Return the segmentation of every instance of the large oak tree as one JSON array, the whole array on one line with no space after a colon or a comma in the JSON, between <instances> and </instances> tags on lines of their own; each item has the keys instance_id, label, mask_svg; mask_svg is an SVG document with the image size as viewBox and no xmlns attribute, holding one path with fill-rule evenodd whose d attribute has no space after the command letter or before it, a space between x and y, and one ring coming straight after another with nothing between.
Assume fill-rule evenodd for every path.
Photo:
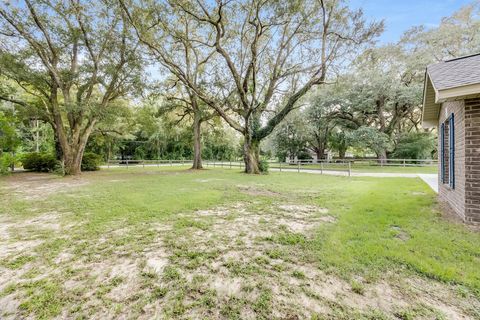
<instances>
[{"instance_id":1,"label":"large oak tree","mask_svg":"<svg viewBox=\"0 0 480 320\"><path fill-rule=\"evenodd\" d=\"M382 23L366 24L361 11L352 11L341 1L331 0L285 1L245 0L190 1L174 0L163 3L120 0L143 42L147 44L159 59L161 63L200 99L219 114L230 126L242 134L244 139L243 149L246 173L259 173L259 144L299 103L312 87L326 83L329 74L343 67L362 44L369 43L382 29ZM171 50L180 42L185 42L206 55L214 49L215 55L202 65L205 75L200 83L193 82L183 63L176 59L176 51ZM181 18L193 21L198 32L194 34L187 32L181 24L175 23Z\"/></svg>"},{"instance_id":2,"label":"large oak tree","mask_svg":"<svg viewBox=\"0 0 480 320\"><path fill-rule=\"evenodd\" d=\"M138 51L138 40L124 22L124 13L115 3L107 0L95 1L85 1L75 0L69 1L55 0L25 1L14 3L7 2L0 6L0 74L14 81L24 92L23 97L35 97L42 118L52 125L63 155L65 174L79 174L84 150L89 137L98 122L115 107L115 100L126 95L140 83L141 60ZM22 98L0 93L0 99L12 102L22 106L27 106L28 102Z\"/></svg>"}]
</instances>

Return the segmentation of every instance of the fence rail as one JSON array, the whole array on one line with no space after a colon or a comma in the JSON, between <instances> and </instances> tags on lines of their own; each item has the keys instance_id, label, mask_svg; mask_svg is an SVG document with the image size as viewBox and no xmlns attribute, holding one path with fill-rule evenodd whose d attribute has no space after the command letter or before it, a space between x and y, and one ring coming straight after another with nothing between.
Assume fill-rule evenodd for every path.
<instances>
[{"instance_id":1,"label":"fence rail","mask_svg":"<svg viewBox=\"0 0 480 320\"><path fill-rule=\"evenodd\" d=\"M382 166L401 166L405 167L410 166L434 166L438 165L438 160L432 159L385 159L381 160L377 159L353 158L348 158L344 159L317 160L290 160L286 163L295 164L299 163L304 164L313 164L326 163L328 164L350 162L353 166L353 164L357 165Z\"/></svg>"},{"instance_id":2,"label":"fence rail","mask_svg":"<svg viewBox=\"0 0 480 320\"><path fill-rule=\"evenodd\" d=\"M340 171L345 173L345 175L351 175L351 163L349 162L330 164L319 162L317 166L306 166L307 163L296 162L295 164L286 162L275 162L271 161L269 164L269 169L276 171L287 171L291 172L293 171L300 172L317 171L321 173L324 171ZM128 168L133 167L143 167L180 166L190 166L194 162L191 160L108 160L105 167L109 168L120 167ZM227 168L231 169L236 168L244 169L245 165L243 161L233 161L203 160L202 163L205 168Z\"/></svg>"},{"instance_id":3,"label":"fence rail","mask_svg":"<svg viewBox=\"0 0 480 320\"><path fill-rule=\"evenodd\" d=\"M116 167L124 167L129 168L127 167L150 166L158 166L189 165L194 162L191 160L143 160L145 159L139 160L126 159L124 160L109 160L105 163L107 167L113 166L112 167L118 166Z\"/></svg>"},{"instance_id":4,"label":"fence rail","mask_svg":"<svg viewBox=\"0 0 480 320\"><path fill-rule=\"evenodd\" d=\"M353 169L383 166L419 167L432 166L437 166L438 160L422 159L388 159L382 162L376 159L347 159L341 160L335 159L333 160L303 160L282 162L272 161L268 161L269 169L274 171L303 172L314 171L322 174L329 171L340 172L350 176ZM121 167L128 168L133 167L188 166L192 166L193 160L132 160L125 160L109 160L104 167L110 168L113 167ZM204 168L237 168L244 169L246 164L241 160L202 160Z\"/></svg>"}]
</instances>

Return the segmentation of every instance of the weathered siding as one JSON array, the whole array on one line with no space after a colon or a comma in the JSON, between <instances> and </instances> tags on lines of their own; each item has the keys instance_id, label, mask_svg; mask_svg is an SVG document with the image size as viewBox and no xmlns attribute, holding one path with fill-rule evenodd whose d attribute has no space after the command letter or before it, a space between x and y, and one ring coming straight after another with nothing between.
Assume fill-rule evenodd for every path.
<instances>
[{"instance_id":1,"label":"weathered siding","mask_svg":"<svg viewBox=\"0 0 480 320\"><path fill-rule=\"evenodd\" d=\"M442 104L439 117L439 131L442 123L453 113L455 118L455 153L454 157L455 163L454 167L455 173L455 187L453 190L448 184L448 178L446 180L446 184L443 184L441 178L441 161L439 161L439 195L440 200L448 203L455 212L462 220L466 221L465 212L465 104L463 100L461 101L446 102ZM441 155L441 139L438 139L439 160ZM448 144L445 145L447 156L448 158ZM448 177L448 172L446 176Z\"/></svg>"},{"instance_id":2,"label":"weathered siding","mask_svg":"<svg viewBox=\"0 0 480 320\"><path fill-rule=\"evenodd\" d=\"M469 223L480 224L480 99L470 99L465 101L465 221Z\"/></svg>"}]
</instances>

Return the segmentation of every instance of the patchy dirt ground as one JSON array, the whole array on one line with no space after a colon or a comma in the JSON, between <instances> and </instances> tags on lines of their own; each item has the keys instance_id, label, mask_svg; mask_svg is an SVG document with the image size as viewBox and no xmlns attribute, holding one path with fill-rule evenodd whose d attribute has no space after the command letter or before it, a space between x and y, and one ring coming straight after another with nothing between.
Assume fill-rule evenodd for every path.
<instances>
[{"instance_id":1,"label":"patchy dirt ground","mask_svg":"<svg viewBox=\"0 0 480 320\"><path fill-rule=\"evenodd\" d=\"M273 192L240 185L241 192L273 197L274 201L266 204L254 199L251 203L237 202L202 210L179 214L165 221L136 226L121 223L107 232L89 238L82 225L69 222L68 213L52 212L37 212L32 204L33 217L24 218L0 217L0 319L16 319L31 316L39 318L57 314L57 318L66 319L82 317L100 319L129 318L148 319L152 318L277 319L474 319L479 315L480 302L469 294L459 298L458 288L416 276L387 273L373 280L361 277L342 277L331 270L323 269L313 251L304 249L320 229L334 226L339 220L328 209L312 205L293 203ZM44 175L26 176L9 180L5 188L24 200L30 201L57 192L70 192L77 187L89 185L88 178L63 180ZM394 227L400 240L408 241L408 235L402 229ZM48 308L42 303L48 300Z\"/></svg>"},{"instance_id":2,"label":"patchy dirt ground","mask_svg":"<svg viewBox=\"0 0 480 320\"><path fill-rule=\"evenodd\" d=\"M2 188L6 188L8 192L27 200L38 200L59 192L66 193L76 187L88 185L88 181L86 178L76 177L61 177L57 175L49 174L41 174L19 173L8 177L6 185Z\"/></svg>"}]
</instances>

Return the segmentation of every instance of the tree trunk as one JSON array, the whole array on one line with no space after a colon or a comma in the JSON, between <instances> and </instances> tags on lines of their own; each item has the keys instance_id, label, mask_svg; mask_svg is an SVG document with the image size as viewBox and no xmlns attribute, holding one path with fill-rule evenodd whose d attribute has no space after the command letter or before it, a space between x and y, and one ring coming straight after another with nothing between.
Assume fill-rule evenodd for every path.
<instances>
[{"instance_id":1,"label":"tree trunk","mask_svg":"<svg viewBox=\"0 0 480 320\"><path fill-rule=\"evenodd\" d=\"M323 147L319 147L321 148L317 148L315 149L316 155L318 160L324 160L325 158L325 148Z\"/></svg>"},{"instance_id":2,"label":"tree trunk","mask_svg":"<svg viewBox=\"0 0 480 320\"><path fill-rule=\"evenodd\" d=\"M377 155L378 163L382 165L384 165L385 164L387 159L387 155L386 150L382 150L378 152L377 151Z\"/></svg>"},{"instance_id":3,"label":"tree trunk","mask_svg":"<svg viewBox=\"0 0 480 320\"><path fill-rule=\"evenodd\" d=\"M252 174L260 174L259 161L260 160L259 153L259 141L252 140L251 138L245 137L244 148L244 155L245 169L245 173Z\"/></svg>"},{"instance_id":4,"label":"tree trunk","mask_svg":"<svg viewBox=\"0 0 480 320\"><path fill-rule=\"evenodd\" d=\"M95 124L97 120L91 120L85 128L82 133L77 135L70 133L70 139L67 138L67 134L62 126L57 125L55 127L59 143L63 155L64 175L77 175L81 173L81 165L84 152L87 142Z\"/></svg>"},{"instance_id":5,"label":"tree trunk","mask_svg":"<svg viewBox=\"0 0 480 320\"><path fill-rule=\"evenodd\" d=\"M339 158L341 159L345 159L346 149L347 148L340 148L339 151Z\"/></svg>"},{"instance_id":6,"label":"tree trunk","mask_svg":"<svg viewBox=\"0 0 480 320\"><path fill-rule=\"evenodd\" d=\"M11 171L14 172L15 168L15 152L12 152L12 160L10 166Z\"/></svg>"},{"instance_id":7,"label":"tree trunk","mask_svg":"<svg viewBox=\"0 0 480 320\"><path fill-rule=\"evenodd\" d=\"M193 162L192 169L202 169L202 154L201 133L201 126L202 122L201 119L201 115L196 112L194 114L194 121L193 126L194 134L193 138L194 146L194 157Z\"/></svg>"},{"instance_id":8,"label":"tree trunk","mask_svg":"<svg viewBox=\"0 0 480 320\"><path fill-rule=\"evenodd\" d=\"M65 175L77 175L81 173L81 165L86 144L89 135L85 134L80 140L77 144L70 144L66 149L68 150L63 150L64 156L64 171Z\"/></svg>"},{"instance_id":9,"label":"tree trunk","mask_svg":"<svg viewBox=\"0 0 480 320\"><path fill-rule=\"evenodd\" d=\"M55 156L58 161L62 161L63 159L63 153L61 145L56 131L55 132L55 128L53 126L54 132L54 140L55 152Z\"/></svg>"},{"instance_id":10,"label":"tree trunk","mask_svg":"<svg viewBox=\"0 0 480 320\"><path fill-rule=\"evenodd\" d=\"M81 165L83 154L83 150L81 155L77 152L69 151L71 152L64 152L64 171L65 175L77 175L81 173Z\"/></svg>"}]
</instances>

